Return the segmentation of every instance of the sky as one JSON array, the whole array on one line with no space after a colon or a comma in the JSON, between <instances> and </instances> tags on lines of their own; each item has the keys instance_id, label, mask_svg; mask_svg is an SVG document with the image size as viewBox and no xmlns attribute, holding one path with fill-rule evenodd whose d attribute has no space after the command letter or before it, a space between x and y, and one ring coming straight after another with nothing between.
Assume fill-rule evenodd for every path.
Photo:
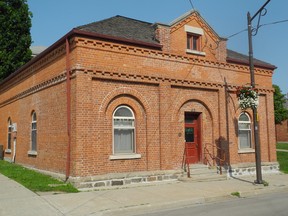
<instances>
[{"instance_id":1,"label":"sky","mask_svg":"<svg viewBox=\"0 0 288 216\"><path fill-rule=\"evenodd\" d=\"M29 11L33 12L31 33L33 42L31 46L50 46L59 39L75 27L115 16L120 15L135 19L153 23L158 22L168 24L188 11L196 9L206 21L221 37L228 38L227 48L248 55L248 32L243 30L247 29L247 11L253 16L264 4L268 0L162 0L69 0L28 0ZM284 0L271 0L266 7L267 11L266 15L261 17L260 24L264 25L258 31L257 35L253 36L253 57L277 66L273 76L273 83L279 86L283 94L288 93L288 44L287 40L288 30L288 1ZM252 22L252 27L256 27L258 22L258 16ZM242 32L232 37L229 36L239 32Z\"/></svg>"}]
</instances>

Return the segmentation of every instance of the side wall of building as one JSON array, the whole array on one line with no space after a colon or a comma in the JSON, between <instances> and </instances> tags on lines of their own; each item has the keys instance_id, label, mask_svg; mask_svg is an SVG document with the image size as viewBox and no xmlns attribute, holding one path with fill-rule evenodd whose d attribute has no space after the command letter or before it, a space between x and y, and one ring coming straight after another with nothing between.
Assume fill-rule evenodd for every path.
<instances>
[{"instance_id":1,"label":"side wall of building","mask_svg":"<svg viewBox=\"0 0 288 216\"><path fill-rule=\"evenodd\" d=\"M67 108L66 87L66 64L65 45L57 47L38 61L35 62L26 69L15 75L1 86L0 113L0 142L4 147L4 156L5 160L11 161L41 170L51 171L57 173L65 173L66 168L67 142L67 117L66 112ZM32 113L36 113L37 142L36 147L32 152L32 145L31 147ZM11 149L8 149L8 118L13 124L17 124L17 132L12 132L11 143Z\"/></svg>"},{"instance_id":2,"label":"side wall of building","mask_svg":"<svg viewBox=\"0 0 288 216\"><path fill-rule=\"evenodd\" d=\"M276 134L277 142L288 142L288 120L283 121L281 124L276 124Z\"/></svg>"}]
</instances>

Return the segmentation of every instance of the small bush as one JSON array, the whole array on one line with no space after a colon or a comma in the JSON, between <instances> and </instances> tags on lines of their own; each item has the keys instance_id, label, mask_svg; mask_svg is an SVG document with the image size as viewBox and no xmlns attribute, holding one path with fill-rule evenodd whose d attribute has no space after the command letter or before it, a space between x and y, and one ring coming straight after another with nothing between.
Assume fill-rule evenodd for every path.
<instances>
[{"instance_id":1,"label":"small bush","mask_svg":"<svg viewBox=\"0 0 288 216\"><path fill-rule=\"evenodd\" d=\"M238 192L232 192L231 194L232 196L236 196L236 197L240 198L240 193Z\"/></svg>"}]
</instances>

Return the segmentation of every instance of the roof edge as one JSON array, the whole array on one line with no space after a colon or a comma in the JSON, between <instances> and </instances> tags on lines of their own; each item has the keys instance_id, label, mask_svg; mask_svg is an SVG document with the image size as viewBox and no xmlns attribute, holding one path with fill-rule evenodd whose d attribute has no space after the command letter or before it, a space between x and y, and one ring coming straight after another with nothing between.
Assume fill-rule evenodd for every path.
<instances>
[{"instance_id":1,"label":"roof edge","mask_svg":"<svg viewBox=\"0 0 288 216\"><path fill-rule=\"evenodd\" d=\"M50 46L38 55L25 64L19 68L17 70L1 81L0 80L0 85L10 80L17 75L26 69L46 55L53 50L58 46L63 43L65 42L65 40L70 38L74 36L80 36L93 37L103 39L107 39L113 41L117 41L126 43L130 44L134 44L146 47L148 47L156 49L161 49L163 45L157 44L153 44L151 43L134 40L123 38L112 36L101 34L96 33L92 33L80 30L73 28L73 29L63 36Z\"/></svg>"},{"instance_id":2,"label":"roof edge","mask_svg":"<svg viewBox=\"0 0 288 216\"><path fill-rule=\"evenodd\" d=\"M163 47L162 45L154 43L145 42L138 40L129 39L121 37L114 36L102 34L92 32L88 32L83 30L80 30L75 28L72 30L75 35L85 36L89 37L93 37L103 39L107 39L113 41L117 41L132 44L134 44L147 47L159 49Z\"/></svg>"},{"instance_id":3,"label":"roof edge","mask_svg":"<svg viewBox=\"0 0 288 216\"><path fill-rule=\"evenodd\" d=\"M242 60L238 60L230 57L227 57L226 60L229 64L230 63L242 64L248 66L249 66L249 61ZM259 63L255 62L257 63L254 62L254 66L267 69L273 70L277 69L277 67L273 65L269 66L268 64L264 64L263 62L263 64Z\"/></svg>"}]
</instances>

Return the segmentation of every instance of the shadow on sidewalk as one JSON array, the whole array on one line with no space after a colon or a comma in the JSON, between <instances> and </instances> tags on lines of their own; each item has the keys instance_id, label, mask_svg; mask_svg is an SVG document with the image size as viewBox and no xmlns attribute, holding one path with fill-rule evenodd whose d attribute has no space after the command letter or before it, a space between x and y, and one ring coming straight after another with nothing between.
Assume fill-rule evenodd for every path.
<instances>
[{"instance_id":1,"label":"shadow on sidewalk","mask_svg":"<svg viewBox=\"0 0 288 216\"><path fill-rule=\"evenodd\" d=\"M236 177L232 177L232 176L229 178L233 179L244 182L252 184L255 184L254 181L251 181L249 180Z\"/></svg>"}]
</instances>

